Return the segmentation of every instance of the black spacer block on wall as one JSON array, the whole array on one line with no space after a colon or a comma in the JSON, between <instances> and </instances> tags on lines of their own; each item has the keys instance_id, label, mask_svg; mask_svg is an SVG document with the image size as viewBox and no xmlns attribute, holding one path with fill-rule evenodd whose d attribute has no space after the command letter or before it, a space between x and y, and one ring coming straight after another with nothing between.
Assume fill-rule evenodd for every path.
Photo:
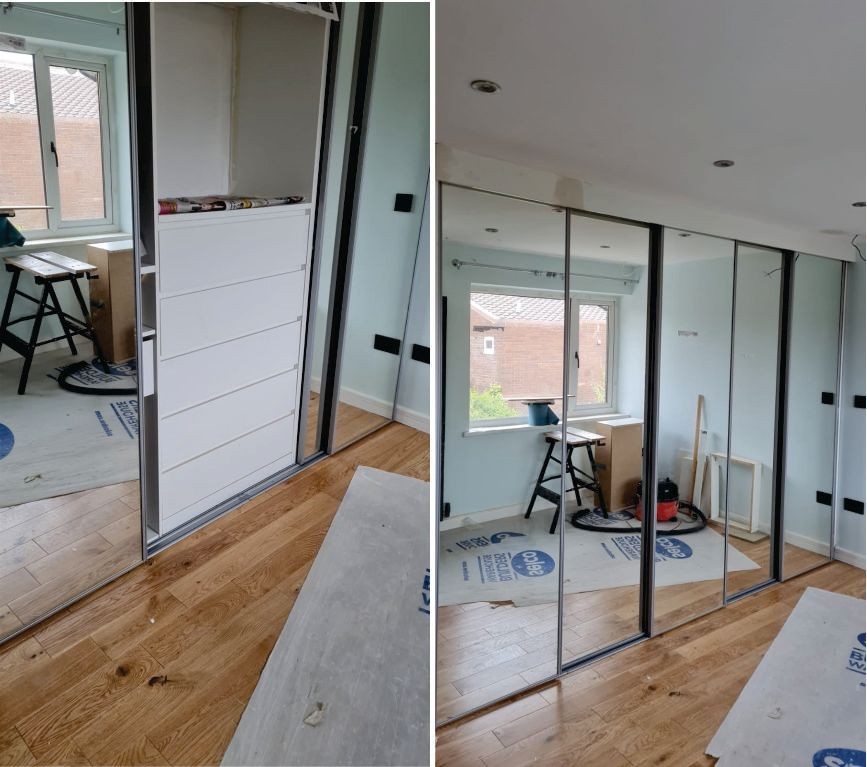
<instances>
[{"instance_id":1,"label":"black spacer block on wall","mask_svg":"<svg viewBox=\"0 0 867 767\"><path fill-rule=\"evenodd\" d=\"M412 349L411 357L413 360L427 364L430 364L430 347L417 344L413 344Z\"/></svg>"},{"instance_id":2,"label":"black spacer block on wall","mask_svg":"<svg viewBox=\"0 0 867 767\"><path fill-rule=\"evenodd\" d=\"M395 196L394 211L399 212L411 212L412 210L414 195L406 193L397 193Z\"/></svg>"},{"instance_id":3,"label":"black spacer block on wall","mask_svg":"<svg viewBox=\"0 0 867 767\"><path fill-rule=\"evenodd\" d=\"M834 405L834 392L822 392L821 397L821 404Z\"/></svg>"},{"instance_id":4,"label":"black spacer block on wall","mask_svg":"<svg viewBox=\"0 0 867 767\"><path fill-rule=\"evenodd\" d=\"M374 341L374 349L396 355L400 354L401 341L398 339L378 334L375 334Z\"/></svg>"},{"instance_id":5,"label":"black spacer block on wall","mask_svg":"<svg viewBox=\"0 0 867 767\"><path fill-rule=\"evenodd\" d=\"M863 502L848 498L843 498L843 509L857 514L864 515L864 504Z\"/></svg>"},{"instance_id":6,"label":"black spacer block on wall","mask_svg":"<svg viewBox=\"0 0 867 767\"><path fill-rule=\"evenodd\" d=\"M816 491L816 501L817 503L830 506L832 503L832 497L830 493L825 492L821 491Z\"/></svg>"},{"instance_id":7,"label":"black spacer block on wall","mask_svg":"<svg viewBox=\"0 0 867 767\"><path fill-rule=\"evenodd\" d=\"M442 519L445 519L450 518L450 503L446 502L443 506L442 515Z\"/></svg>"},{"instance_id":8,"label":"black spacer block on wall","mask_svg":"<svg viewBox=\"0 0 867 767\"><path fill-rule=\"evenodd\" d=\"M853 404L855 408L865 409L865 395L854 395L854 400Z\"/></svg>"}]
</instances>

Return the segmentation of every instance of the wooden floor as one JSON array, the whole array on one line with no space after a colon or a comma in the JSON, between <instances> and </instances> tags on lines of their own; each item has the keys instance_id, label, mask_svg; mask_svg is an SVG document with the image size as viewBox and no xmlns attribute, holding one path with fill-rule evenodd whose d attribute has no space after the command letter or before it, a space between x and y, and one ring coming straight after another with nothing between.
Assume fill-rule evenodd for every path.
<instances>
[{"instance_id":1,"label":"wooden floor","mask_svg":"<svg viewBox=\"0 0 867 767\"><path fill-rule=\"evenodd\" d=\"M0 647L0 764L188 765L218 764L357 465L365 465L428 480L429 435L393 423L336 456L329 457L211 524L54 617Z\"/></svg>"},{"instance_id":2,"label":"wooden floor","mask_svg":"<svg viewBox=\"0 0 867 767\"><path fill-rule=\"evenodd\" d=\"M479 602L440 608L438 612L437 681L437 721L445 721L556 674L557 631L558 613L556 601L546 604L516 607L510 603ZM571 661L636 635L639 631L639 589L638 585L566 595L564 601L563 649L565 662ZM721 606L723 585L720 579L657 588L655 595L655 623L657 632L676 626ZM732 572L728 580L729 593L736 593L768 578L770 571L770 545L768 539L753 543L731 537L730 542L761 567L757 570ZM785 560L788 572L799 572L826 561L819 555L787 544Z\"/></svg>"},{"instance_id":3,"label":"wooden floor","mask_svg":"<svg viewBox=\"0 0 867 767\"><path fill-rule=\"evenodd\" d=\"M705 767L716 762L703 754L705 748L807 585L864 598L865 572L836 561L737 602L725 608L593 664L541 689L439 730L437 741L437 764L482 767L518 767L522 765L580 765L584 767L644 767L664 764L673 767Z\"/></svg>"},{"instance_id":4,"label":"wooden floor","mask_svg":"<svg viewBox=\"0 0 867 767\"><path fill-rule=\"evenodd\" d=\"M334 445L338 448L378 428L390 420L377 414L355 407L344 402L338 402ZM307 428L304 441L306 457L311 455L316 451L317 426L319 414L319 395L311 390L307 418Z\"/></svg>"},{"instance_id":5,"label":"wooden floor","mask_svg":"<svg viewBox=\"0 0 867 767\"><path fill-rule=\"evenodd\" d=\"M141 521L138 481L132 481L0 509L0 638L31 622L60 604L141 560Z\"/></svg>"}]
</instances>

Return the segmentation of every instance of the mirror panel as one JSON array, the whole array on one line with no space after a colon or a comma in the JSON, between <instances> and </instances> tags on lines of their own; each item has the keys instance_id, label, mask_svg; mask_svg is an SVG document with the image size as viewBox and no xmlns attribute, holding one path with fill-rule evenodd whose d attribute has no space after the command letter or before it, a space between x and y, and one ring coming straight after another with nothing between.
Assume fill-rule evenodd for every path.
<instances>
[{"instance_id":1,"label":"mirror panel","mask_svg":"<svg viewBox=\"0 0 867 767\"><path fill-rule=\"evenodd\" d=\"M426 85L429 81L429 18L426 4L395 3L381 6L367 113L348 279L348 303L343 320L342 356L338 378L339 392L334 431L333 449L339 449L393 420L402 348L423 215L428 172L429 146L429 99Z\"/></svg>"},{"instance_id":2,"label":"mirror panel","mask_svg":"<svg viewBox=\"0 0 867 767\"><path fill-rule=\"evenodd\" d=\"M318 452L322 443L323 400L321 395L327 370L328 338L328 325L334 269L336 237L342 188L342 178L347 145L348 127L352 105L351 101L360 5L356 2L343 3L339 32L337 57L333 77L330 133L328 139L328 150L320 201L320 224L317 228L318 241L314 252L319 261L315 268L315 280L311 285L308 313L307 341L308 347L305 369L305 401L302 405L303 433L299 434L299 462L303 462Z\"/></svg>"},{"instance_id":3,"label":"mirror panel","mask_svg":"<svg viewBox=\"0 0 867 767\"><path fill-rule=\"evenodd\" d=\"M833 487L836 410L834 403L837 389L840 304L843 263L833 260L799 253L795 259L790 342L784 509L785 547L783 557L783 578L789 578L829 561L832 530L831 496Z\"/></svg>"},{"instance_id":4,"label":"mirror panel","mask_svg":"<svg viewBox=\"0 0 867 767\"><path fill-rule=\"evenodd\" d=\"M634 501L642 471L649 231L645 227L574 213L570 215L570 287L569 412L568 469L564 542L563 664L569 663L638 634L641 528Z\"/></svg>"},{"instance_id":5,"label":"mirror panel","mask_svg":"<svg viewBox=\"0 0 867 767\"><path fill-rule=\"evenodd\" d=\"M726 507L724 475L728 448L729 399L735 248L734 241L669 229L664 232L657 458L657 476L678 500L676 508L659 491L657 521L657 556L655 572L654 632L663 631L722 605L725 549L724 511ZM739 555L729 547L729 556L733 559Z\"/></svg>"},{"instance_id":6,"label":"mirror panel","mask_svg":"<svg viewBox=\"0 0 867 767\"><path fill-rule=\"evenodd\" d=\"M550 531L557 506L549 493L531 500L545 455L562 443L545 435L563 428L553 424L562 417L564 316L565 214L551 207L444 185L441 200L442 253L441 282L446 305L444 379L445 383L443 501L449 515L439 521L438 557L437 721L445 721L557 674L557 652L560 537ZM559 494L561 474L553 460L547 466L545 487ZM524 518L532 500L532 513Z\"/></svg>"},{"instance_id":7,"label":"mirror panel","mask_svg":"<svg viewBox=\"0 0 867 767\"><path fill-rule=\"evenodd\" d=\"M773 524L772 520L775 424L777 394L779 327L781 293L782 253L777 250L759 248L737 243L735 302L733 332L730 456L720 481L725 487L725 518L730 547L746 557L729 557L727 564L727 594L734 594L768 580L772 576L773 541Z\"/></svg>"},{"instance_id":8,"label":"mirror panel","mask_svg":"<svg viewBox=\"0 0 867 767\"><path fill-rule=\"evenodd\" d=\"M64 221L94 227L107 220L123 232L131 232L132 212L129 142L126 36L123 11L109 13L108 4L96 3L54 15L50 3L36 5L9 8L3 18L4 33L25 37L25 51L0 54L0 67L6 82L20 82L18 107L0 111L0 138L6 159L0 167L0 198L16 205L47 205L49 209L25 210L10 219L25 238L24 247L4 249L5 268L0 271L0 299L8 309L6 326L0 333L0 641L63 605L142 561L143 541L139 483L139 418L136 297L137 272L132 240L121 234L111 243L100 237L33 248L30 240L61 236ZM65 160L58 166L39 155L53 118L57 150ZM88 46L80 44L81 27L92 25ZM43 308L12 292L14 288L48 305ZM20 260L33 251L40 251L42 262ZM33 353L24 355L29 341L39 342ZM54 308L72 317L62 323ZM46 85L39 102L32 95Z\"/></svg>"}]
</instances>

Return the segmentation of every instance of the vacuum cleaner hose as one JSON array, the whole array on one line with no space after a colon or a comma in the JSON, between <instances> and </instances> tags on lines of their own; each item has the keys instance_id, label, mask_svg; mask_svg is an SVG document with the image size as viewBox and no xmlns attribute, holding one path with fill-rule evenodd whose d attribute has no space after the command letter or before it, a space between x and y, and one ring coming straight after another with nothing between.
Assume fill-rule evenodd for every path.
<instances>
[{"instance_id":1,"label":"vacuum cleaner hose","mask_svg":"<svg viewBox=\"0 0 867 767\"><path fill-rule=\"evenodd\" d=\"M57 379L58 385L64 390L79 394L94 395L131 395L139 393L137 386L131 387L96 387L84 386L73 383L68 379L90 364L85 359L66 366L61 369ZM92 364L105 372L110 372L105 362L96 357Z\"/></svg>"},{"instance_id":2,"label":"vacuum cleaner hose","mask_svg":"<svg viewBox=\"0 0 867 767\"><path fill-rule=\"evenodd\" d=\"M656 536L678 536L697 532L707 526L707 519L701 510L689 502L680 500L678 504L678 515L682 512L690 515L694 524L687 527L674 527L670 529L657 529ZM595 511L589 508L576 510L571 517L571 522L574 527L590 531L612 533L633 533L640 532L640 526L593 525L587 522L582 521L582 518ZM623 510L628 511L635 509L635 505Z\"/></svg>"}]
</instances>

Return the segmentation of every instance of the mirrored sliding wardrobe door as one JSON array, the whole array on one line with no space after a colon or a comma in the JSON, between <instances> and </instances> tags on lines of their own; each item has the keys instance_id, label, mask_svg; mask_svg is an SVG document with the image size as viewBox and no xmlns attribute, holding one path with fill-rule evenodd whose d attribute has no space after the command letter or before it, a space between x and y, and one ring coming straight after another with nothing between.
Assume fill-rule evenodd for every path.
<instances>
[{"instance_id":1,"label":"mirrored sliding wardrobe door","mask_svg":"<svg viewBox=\"0 0 867 767\"><path fill-rule=\"evenodd\" d=\"M383 3L378 10L376 44L363 139L348 275L348 302L343 320L339 380L332 448L339 449L393 420L406 324L425 203L429 158L429 41L428 4L406 3Z\"/></svg>"},{"instance_id":2,"label":"mirrored sliding wardrobe door","mask_svg":"<svg viewBox=\"0 0 867 767\"><path fill-rule=\"evenodd\" d=\"M676 230L664 231L661 321L657 465L657 554L655 572L654 632L663 631L722 605L725 553L725 480L727 463L732 313L734 281L735 243L729 240ZM729 561L744 563L738 547L729 545Z\"/></svg>"},{"instance_id":3,"label":"mirrored sliding wardrobe door","mask_svg":"<svg viewBox=\"0 0 867 767\"><path fill-rule=\"evenodd\" d=\"M842 262L799 253L795 258L790 339L785 477L783 577L788 578L827 562L831 555L832 525L832 498L834 481L836 406L837 398L840 308L843 266Z\"/></svg>"},{"instance_id":4,"label":"mirrored sliding wardrobe door","mask_svg":"<svg viewBox=\"0 0 867 767\"><path fill-rule=\"evenodd\" d=\"M779 358L782 255L781 251L750 246L738 242L736 251L735 298L732 345L730 451L725 477L725 521L731 550L740 554L727 558L727 593L731 595L769 580L773 573L773 487Z\"/></svg>"},{"instance_id":5,"label":"mirrored sliding wardrobe door","mask_svg":"<svg viewBox=\"0 0 867 767\"><path fill-rule=\"evenodd\" d=\"M569 316L570 320L567 461L563 570L563 661L564 665L639 634L641 514L635 505L642 475L649 230L645 227L572 212L570 219Z\"/></svg>"},{"instance_id":6,"label":"mirrored sliding wardrobe door","mask_svg":"<svg viewBox=\"0 0 867 767\"><path fill-rule=\"evenodd\" d=\"M444 429L443 498L438 544L437 720L442 722L513 693L557 674L560 540L558 518L561 470L556 460L562 454L564 319L565 213L552 207L445 185L441 190L441 282L443 298Z\"/></svg>"},{"instance_id":7,"label":"mirrored sliding wardrobe door","mask_svg":"<svg viewBox=\"0 0 867 767\"><path fill-rule=\"evenodd\" d=\"M0 53L0 76L15 84L18 108L0 110L0 138L5 158L0 164L0 198L15 214L8 219L22 235L23 243L4 248L0 274L0 300L5 308L0 326L0 642L142 561L143 543L140 492L137 288L138 268L130 234L90 238L94 228L116 224L120 232L131 230L132 207L129 143L127 62L125 18L100 2L58 10L50 3L4 7L3 32L21 37L22 49ZM80 227L74 243L61 236L68 226ZM90 32L87 46L80 41L82 27ZM56 237L51 247L33 241Z\"/></svg>"}]
</instances>

